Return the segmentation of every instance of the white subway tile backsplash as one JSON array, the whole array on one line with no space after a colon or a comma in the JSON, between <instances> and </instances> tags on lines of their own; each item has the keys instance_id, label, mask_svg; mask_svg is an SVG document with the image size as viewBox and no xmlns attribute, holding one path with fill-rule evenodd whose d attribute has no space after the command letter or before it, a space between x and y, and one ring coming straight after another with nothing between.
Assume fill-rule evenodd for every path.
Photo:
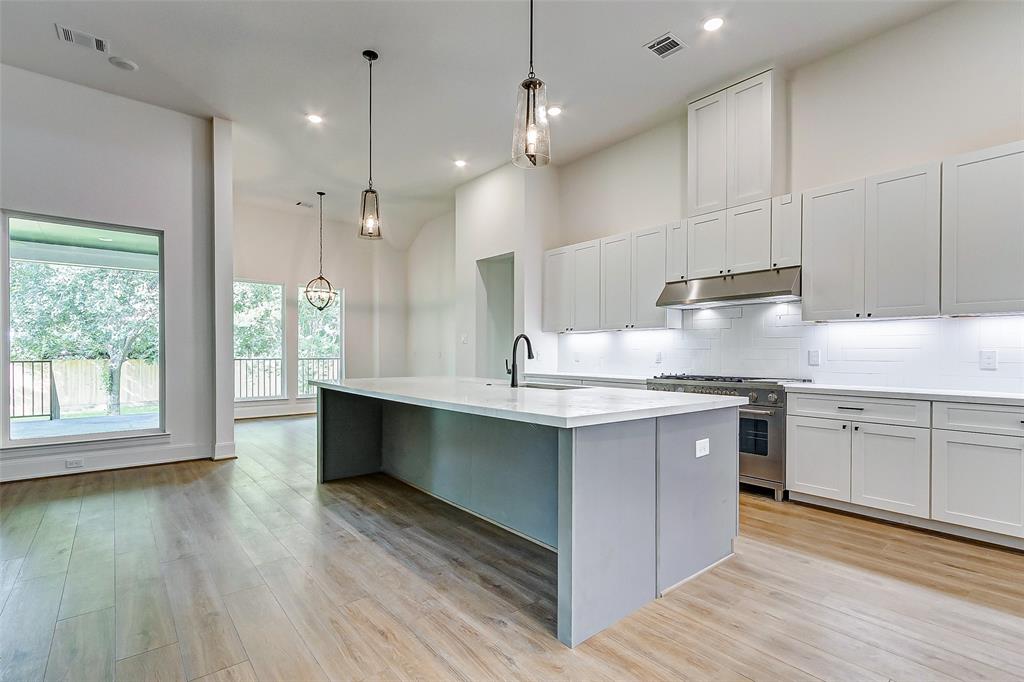
<instances>
[{"instance_id":1,"label":"white subway tile backsplash","mask_svg":"<svg viewBox=\"0 0 1024 682\"><path fill-rule=\"evenodd\" d=\"M911 320L881 320L807 324L800 319L800 304L764 304L741 307L684 311L682 330L643 330L559 336L559 369L564 371L648 375L663 373L704 373L799 377L825 383L1024 392L1024 316L976 317ZM994 370L981 370L980 355L981 349L998 351L998 367ZM808 365L809 350L820 350L820 366Z\"/></svg>"}]
</instances>

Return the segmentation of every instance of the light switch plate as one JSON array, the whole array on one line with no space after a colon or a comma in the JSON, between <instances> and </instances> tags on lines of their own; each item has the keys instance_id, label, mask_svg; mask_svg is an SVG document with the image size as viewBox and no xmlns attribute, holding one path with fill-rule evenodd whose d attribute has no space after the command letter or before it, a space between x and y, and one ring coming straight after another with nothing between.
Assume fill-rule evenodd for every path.
<instances>
[{"instance_id":1,"label":"light switch plate","mask_svg":"<svg viewBox=\"0 0 1024 682\"><path fill-rule=\"evenodd\" d=\"M468 345L468 334L462 334L460 337L460 343L464 345Z\"/></svg>"},{"instance_id":2,"label":"light switch plate","mask_svg":"<svg viewBox=\"0 0 1024 682\"><path fill-rule=\"evenodd\" d=\"M980 368L983 370L996 370L998 367L998 351L994 350L980 350Z\"/></svg>"},{"instance_id":3,"label":"light switch plate","mask_svg":"<svg viewBox=\"0 0 1024 682\"><path fill-rule=\"evenodd\" d=\"M657 351L655 357L655 364L661 364L663 360L662 351Z\"/></svg>"},{"instance_id":4,"label":"light switch plate","mask_svg":"<svg viewBox=\"0 0 1024 682\"><path fill-rule=\"evenodd\" d=\"M780 197L780 205L789 205L792 201L792 194L787 194Z\"/></svg>"},{"instance_id":5,"label":"light switch plate","mask_svg":"<svg viewBox=\"0 0 1024 682\"><path fill-rule=\"evenodd\" d=\"M820 350L808 350L808 366L820 366Z\"/></svg>"},{"instance_id":6,"label":"light switch plate","mask_svg":"<svg viewBox=\"0 0 1024 682\"><path fill-rule=\"evenodd\" d=\"M706 456L710 454L710 442L709 438L705 438L696 441L696 457L699 458Z\"/></svg>"}]
</instances>

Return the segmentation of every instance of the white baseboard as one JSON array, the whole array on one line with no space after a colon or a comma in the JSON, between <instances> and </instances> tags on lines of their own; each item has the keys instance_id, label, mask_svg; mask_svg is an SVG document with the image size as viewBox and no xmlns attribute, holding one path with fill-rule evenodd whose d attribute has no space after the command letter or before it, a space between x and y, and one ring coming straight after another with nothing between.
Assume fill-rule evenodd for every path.
<instances>
[{"instance_id":1,"label":"white baseboard","mask_svg":"<svg viewBox=\"0 0 1024 682\"><path fill-rule=\"evenodd\" d=\"M234 441L218 443L214 446L213 460L220 460L233 459L237 458L236 448Z\"/></svg>"},{"instance_id":2,"label":"white baseboard","mask_svg":"<svg viewBox=\"0 0 1024 682\"><path fill-rule=\"evenodd\" d=\"M65 464L68 453L29 456L7 459L0 462L0 482L4 482L108 470L199 459L207 459L211 457L211 448L191 444L140 449L136 447L82 452L75 455L84 460L84 466L68 469Z\"/></svg>"},{"instance_id":3,"label":"white baseboard","mask_svg":"<svg viewBox=\"0 0 1024 682\"><path fill-rule=\"evenodd\" d=\"M876 509L842 501L828 499L789 490L790 500L814 506L827 508L926 530L1020 550L1024 550L1024 539L929 519L925 519L880 509Z\"/></svg>"},{"instance_id":4,"label":"white baseboard","mask_svg":"<svg viewBox=\"0 0 1024 682\"><path fill-rule=\"evenodd\" d=\"M316 402L307 403L281 403L252 401L244 403L236 403L234 411L235 420L269 417L311 415L316 413Z\"/></svg>"}]
</instances>

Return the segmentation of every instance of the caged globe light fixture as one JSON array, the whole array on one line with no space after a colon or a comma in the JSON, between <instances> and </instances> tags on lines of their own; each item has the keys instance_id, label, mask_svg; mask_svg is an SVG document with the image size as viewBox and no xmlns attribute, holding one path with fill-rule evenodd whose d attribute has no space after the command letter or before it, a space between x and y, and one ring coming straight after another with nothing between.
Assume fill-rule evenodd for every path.
<instances>
[{"instance_id":1,"label":"caged globe light fixture","mask_svg":"<svg viewBox=\"0 0 1024 682\"><path fill-rule=\"evenodd\" d=\"M527 78L520 83L518 90L516 113L513 136L513 162L516 166L529 169L545 166L550 162L550 135L547 111L546 87L543 81L536 77L533 66L533 13L534 1L530 0L529 69Z\"/></svg>"},{"instance_id":2,"label":"caged globe light fixture","mask_svg":"<svg viewBox=\"0 0 1024 682\"><path fill-rule=\"evenodd\" d=\"M361 203L359 238L378 240L382 238L379 205L379 197L377 191L373 188L372 175L372 70L373 62L379 58L378 53L372 50L365 50L362 54L369 64L369 120L368 187L362 192Z\"/></svg>"},{"instance_id":3,"label":"caged globe light fixture","mask_svg":"<svg viewBox=\"0 0 1024 682\"><path fill-rule=\"evenodd\" d=\"M326 194L322 191L318 191L320 210L319 257L319 275L307 283L304 291L307 301L316 308L322 311L331 305L338 294L329 281L323 275L322 261L323 255L323 198Z\"/></svg>"}]
</instances>

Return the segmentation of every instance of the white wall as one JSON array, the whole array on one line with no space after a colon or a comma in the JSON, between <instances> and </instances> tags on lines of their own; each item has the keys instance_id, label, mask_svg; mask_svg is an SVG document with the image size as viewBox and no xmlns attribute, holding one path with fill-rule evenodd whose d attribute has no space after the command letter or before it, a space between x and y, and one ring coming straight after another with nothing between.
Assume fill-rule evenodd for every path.
<instances>
[{"instance_id":1,"label":"white wall","mask_svg":"<svg viewBox=\"0 0 1024 682\"><path fill-rule=\"evenodd\" d=\"M686 136L685 117L680 117L559 168L560 231L558 241L547 248L586 241L613 234L679 220L686 210Z\"/></svg>"},{"instance_id":2,"label":"white wall","mask_svg":"<svg viewBox=\"0 0 1024 682\"><path fill-rule=\"evenodd\" d=\"M406 345L407 371L410 375L419 376L453 375L455 371L455 319L454 310L455 216L452 211L425 223L408 250L406 255L408 319Z\"/></svg>"},{"instance_id":3,"label":"white wall","mask_svg":"<svg viewBox=\"0 0 1024 682\"><path fill-rule=\"evenodd\" d=\"M973 389L1023 393L1024 389L1024 316L910 320L878 320L818 324L801 322L799 304L765 304L733 308L684 312L684 329L565 335L559 337L559 371L653 376L662 373L701 373L810 378L819 383ZM998 370L980 370L980 350L998 350ZM813 368L807 364L809 350L820 350L821 365Z\"/></svg>"},{"instance_id":4,"label":"white wall","mask_svg":"<svg viewBox=\"0 0 1024 682\"><path fill-rule=\"evenodd\" d=\"M345 338L344 361L347 377L370 377L385 373L404 374L405 358L405 253L396 251L384 242L358 239L356 225L324 220L324 274L337 289L345 291ZM318 215L316 209L285 210L247 203L236 203L234 207L234 273L236 278L284 284L286 300L285 319L285 341L288 377L296 377L297 313L300 302L298 290L318 273ZM315 412L315 400L295 399L294 388L289 387L290 396L286 400L238 404L234 413L239 417ZM324 202L333 200L329 193Z\"/></svg>"},{"instance_id":5,"label":"white wall","mask_svg":"<svg viewBox=\"0 0 1024 682\"><path fill-rule=\"evenodd\" d=\"M1024 3L960 2L791 72L789 93L792 187L795 191L942 158L949 155L1024 138ZM1021 392L1024 386L1024 319L1020 317L859 322L804 326L795 306L751 306L738 309L686 313L684 330L638 331L560 336L559 370L649 375L665 372L733 373L809 377L821 382L967 387ZM572 243L682 217L685 211L685 121L677 132L671 122L560 168L561 244ZM997 371L979 370L978 350L999 349L1001 364ZM822 350L822 366L808 367L805 350ZM640 203L633 197L645 180L651 188Z\"/></svg>"},{"instance_id":6,"label":"white wall","mask_svg":"<svg viewBox=\"0 0 1024 682\"><path fill-rule=\"evenodd\" d=\"M470 377L477 373L477 302L483 287L476 261L510 253L514 253L514 328L532 337L538 359L528 365L532 369L555 368L557 343L553 336L541 333L540 277L543 251L557 220L553 183L558 182L554 169L525 171L508 164L460 186L456 191L455 230L455 248L456 374Z\"/></svg>"},{"instance_id":7,"label":"white wall","mask_svg":"<svg viewBox=\"0 0 1024 682\"><path fill-rule=\"evenodd\" d=\"M912 165L1024 138L1024 2L960 2L793 71L790 83L792 189L800 190Z\"/></svg>"},{"instance_id":8,"label":"white wall","mask_svg":"<svg viewBox=\"0 0 1024 682\"><path fill-rule=\"evenodd\" d=\"M0 121L0 206L12 210L164 231L165 327L165 424L169 435L86 445L37 447L27 451L13 448L4 452L1 476L4 480L66 472L63 460L69 451L84 458L86 470L212 456L214 443L214 407L212 261L213 228L211 122L3 65L0 70L3 87L3 104Z\"/></svg>"}]
</instances>

